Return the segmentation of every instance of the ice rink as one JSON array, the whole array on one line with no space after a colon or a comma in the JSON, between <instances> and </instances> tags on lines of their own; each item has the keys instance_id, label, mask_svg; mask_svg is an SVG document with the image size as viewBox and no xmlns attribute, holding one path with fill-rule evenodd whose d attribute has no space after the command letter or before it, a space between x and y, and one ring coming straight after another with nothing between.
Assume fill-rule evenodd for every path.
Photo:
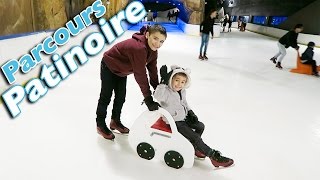
<instances>
[{"instance_id":1,"label":"ice rink","mask_svg":"<svg viewBox=\"0 0 320 180\"><path fill-rule=\"evenodd\" d=\"M113 45L107 45L99 55L94 56L55 88L49 90L47 94L37 102L33 104L23 101L20 108L22 113L16 118L12 120L2 104L0 110L0 180L59 180L66 179L89 180L117 179L126 180L160 180L164 179L189 180L320 180L318 161L320 163L320 79L313 76L297 74L288 71L296 66L297 52L291 48L287 49L287 55L282 62L283 70L277 69L269 59L278 51L276 39L249 32L240 32L233 28L231 33L221 33L219 38L210 39L208 50L209 61L201 61L197 59L200 45L200 37L187 35L177 32L169 33L164 45L159 49L158 68L165 64L169 66L174 64L191 69L192 84L187 91L188 102L198 117L206 126L202 139L213 148L221 151L222 155L233 158L235 162L233 167L215 169L208 158L204 160L196 159L192 169L183 168L178 170L168 167L163 161L142 159L129 146L127 136L117 134L114 141L105 140L96 133L95 112L100 91L100 63L103 53ZM128 77L126 102L122 112L122 122L130 128L137 117L148 108L141 104L143 97L132 75ZM84 36L94 29L89 28L69 43L81 44ZM128 31L118 38L115 43L130 37L135 31ZM315 48L315 58L320 65L320 49ZM306 46L300 45L300 54L305 50ZM107 124L109 124L111 113L108 112ZM12 38L9 43L16 42L20 42ZM109 105L109 112L113 106Z\"/></svg>"}]
</instances>

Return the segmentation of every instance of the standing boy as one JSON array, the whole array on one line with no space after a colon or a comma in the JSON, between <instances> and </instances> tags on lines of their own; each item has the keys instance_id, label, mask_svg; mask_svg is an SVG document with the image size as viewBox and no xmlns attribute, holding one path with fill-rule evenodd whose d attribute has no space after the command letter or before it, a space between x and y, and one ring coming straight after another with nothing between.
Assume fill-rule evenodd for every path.
<instances>
[{"instance_id":1,"label":"standing boy","mask_svg":"<svg viewBox=\"0 0 320 180\"><path fill-rule=\"evenodd\" d=\"M101 65L101 90L96 113L97 132L105 138L111 140L115 138L114 134L109 129L106 124L105 120L107 113L107 108L111 100L113 92L115 96L114 98L110 126L111 130L117 130L121 133L125 134L129 133L129 129L121 123L121 112L124 102L125 102L127 77L130 74L134 74L135 79L139 86L144 97L144 101L150 111L157 110L160 105L152 99L150 88L150 84L155 90L159 83L158 79L157 62L158 53L157 51L162 45L166 39L167 36L165 28L160 25L156 24L152 26L141 28L140 32L133 34L132 38L123 41L116 44L109 50L104 53ZM147 71L148 70L149 78L148 80Z\"/></svg>"}]
</instances>

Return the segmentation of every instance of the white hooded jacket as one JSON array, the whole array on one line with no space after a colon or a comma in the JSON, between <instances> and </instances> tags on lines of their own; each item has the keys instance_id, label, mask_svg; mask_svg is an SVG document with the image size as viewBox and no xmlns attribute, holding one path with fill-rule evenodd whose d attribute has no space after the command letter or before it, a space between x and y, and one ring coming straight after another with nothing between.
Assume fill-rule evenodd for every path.
<instances>
[{"instance_id":1,"label":"white hooded jacket","mask_svg":"<svg viewBox=\"0 0 320 180\"><path fill-rule=\"evenodd\" d=\"M159 84L156 89L154 95L155 99L160 103L161 107L167 110L171 115L175 121L181 121L185 120L186 117L189 110L191 110L187 102L186 97L186 92L185 88L189 87L191 82L190 75L189 77L190 70L181 68L177 66L171 66L172 72L172 73L169 79L168 85L163 84ZM173 89L171 85L173 76L177 73L181 72L187 75L187 80L185 86L180 92L180 93L174 90Z\"/></svg>"}]
</instances>

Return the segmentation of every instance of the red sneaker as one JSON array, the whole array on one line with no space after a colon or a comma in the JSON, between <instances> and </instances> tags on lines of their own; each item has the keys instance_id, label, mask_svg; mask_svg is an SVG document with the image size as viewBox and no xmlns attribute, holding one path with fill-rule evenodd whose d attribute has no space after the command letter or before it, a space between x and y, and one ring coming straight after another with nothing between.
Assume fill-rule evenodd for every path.
<instances>
[{"instance_id":1,"label":"red sneaker","mask_svg":"<svg viewBox=\"0 0 320 180\"><path fill-rule=\"evenodd\" d=\"M116 130L123 134L128 134L130 130L126 127L119 121L114 121L116 120L111 119L110 125L110 129L112 130Z\"/></svg>"},{"instance_id":2,"label":"red sneaker","mask_svg":"<svg viewBox=\"0 0 320 180\"><path fill-rule=\"evenodd\" d=\"M204 158L207 156L201 152L202 151L196 150L195 151L195 156L199 158Z\"/></svg>"},{"instance_id":3,"label":"red sneaker","mask_svg":"<svg viewBox=\"0 0 320 180\"><path fill-rule=\"evenodd\" d=\"M235 162L231 159L220 155L222 154L219 151L215 151L214 149L212 156L210 158L212 164L216 167L222 166L224 167L228 167L232 165Z\"/></svg>"},{"instance_id":4,"label":"red sneaker","mask_svg":"<svg viewBox=\"0 0 320 180\"><path fill-rule=\"evenodd\" d=\"M104 137L105 139L112 140L115 138L114 134L107 128L103 128L97 127L97 133Z\"/></svg>"}]
</instances>

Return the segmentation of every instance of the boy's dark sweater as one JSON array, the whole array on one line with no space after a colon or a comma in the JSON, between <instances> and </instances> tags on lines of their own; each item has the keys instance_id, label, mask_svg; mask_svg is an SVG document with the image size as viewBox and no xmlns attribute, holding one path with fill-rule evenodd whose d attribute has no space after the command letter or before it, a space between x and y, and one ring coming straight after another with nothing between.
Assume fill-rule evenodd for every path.
<instances>
[{"instance_id":1,"label":"boy's dark sweater","mask_svg":"<svg viewBox=\"0 0 320 180\"><path fill-rule=\"evenodd\" d=\"M297 41L298 33L297 33L293 30L291 30L279 39L279 42L285 46L287 48L291 46L291 47L296 48L297 48L298 44L297 46Z\"/></svg>"},{"instance_id":2,"label":"boy's dark sweater","mask_svg":"<svg viewBox=\"0 0 320 180\"><path fill-rule=\"evenodd\" d=\"M147 67L149 73L150 81L151 86L155 89L159 83L158 76L157 66L157 62L158 52L151 50L149 46L146 38L144 32L134 33L131 38L121 42L115 45L109 50L104 53L103 57L103 61L110 70L110 71L118 76L123 77L133 73L136 81L139 85L144 97L150 96L151 94L150 88L147 75L146 68Z\"/></svg>"}]
</instances>

